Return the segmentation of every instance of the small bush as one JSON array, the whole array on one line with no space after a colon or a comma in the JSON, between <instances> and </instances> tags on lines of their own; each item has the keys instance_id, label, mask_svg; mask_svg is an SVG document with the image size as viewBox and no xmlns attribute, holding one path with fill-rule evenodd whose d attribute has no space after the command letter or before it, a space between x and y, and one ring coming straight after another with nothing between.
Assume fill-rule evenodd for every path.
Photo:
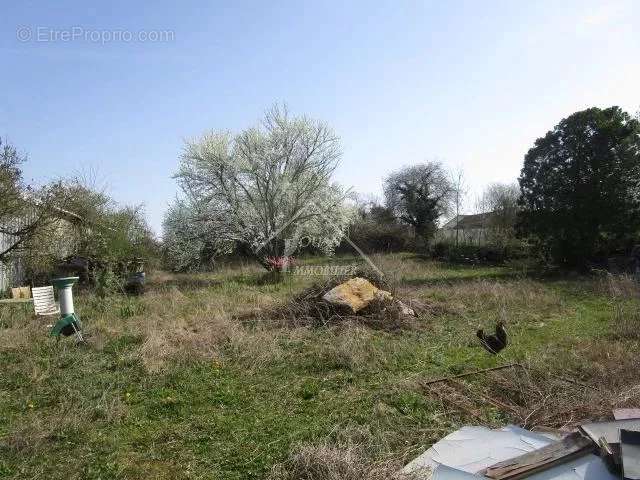
<instances>
[{"instance_id":1,"label":"small bush","mask_svg":"<svg viewBox=\"0 0 640 480\"><path fill-rule=\"evenodd\" d=\"M350 228L348 234L348 239L366 253L385 253L406 251L410 251L414 249L414 237L410 228L404 225L393 223L379 223L369 220L365 220L354 223ZM344 239L337 249L338 253L353 253L354 249L349 242Z\"/></svg>"}]
</instances>

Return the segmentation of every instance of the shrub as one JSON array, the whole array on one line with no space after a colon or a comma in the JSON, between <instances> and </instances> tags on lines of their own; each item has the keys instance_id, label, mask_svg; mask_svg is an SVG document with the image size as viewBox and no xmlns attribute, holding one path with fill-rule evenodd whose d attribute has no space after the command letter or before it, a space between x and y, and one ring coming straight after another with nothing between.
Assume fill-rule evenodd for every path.
<instances>
[{"instance_id":1,"label":"shrub","mask_svg":"<svg viewBox=\"0 0 640 480\"><path fill-rule=\"evenodd\" d=\"M350 227L347 235L350 241L359 248L367 253L387 253L414 250L414 237L410 228L404 225L393 223L377 223L368 219L358 221ZM344 238L337 251L341 253L353 252L353 246Z\"/></svg>"},{"instance_id":2,"label":"shrub","mask_svg":"<svg viewBox=\"0 0 640 480\"><path fill-rule=\"evenodd\" d=\"M39 229L25 244L24 262L27 273L33 283L43 283L55 276L79 275L81 282L96 286L100 294L123 291L123 287L129 276L143 265L148 272L159 262L159 247L145 219L143 210L139 207L120 207L105 193L95 191L85 186L78 180L72 180L52 186L54 202L56 206L55 218Z\"/></svg>"}]
</instances>

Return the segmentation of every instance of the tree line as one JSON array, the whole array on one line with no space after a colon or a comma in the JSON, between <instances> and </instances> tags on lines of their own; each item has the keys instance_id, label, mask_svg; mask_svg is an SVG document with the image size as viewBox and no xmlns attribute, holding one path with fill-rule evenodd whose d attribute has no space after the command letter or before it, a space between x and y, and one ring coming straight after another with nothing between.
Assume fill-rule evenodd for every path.
<instances>
[{"instance_id":1,"label":"tree line","mask_svg":"<svg viewBox=\"0 0 640 480\"><path fill-rule=\"evenodd\" d=\"M57 180L38 187L25 183L21 168L27 160L26 155L20 153L16 147L0 139L0 267L7 267L18 260L26 274L26 280L35 283L43 282L60 273L64 267L84 269L88 276L86 280L106 290L117 287L128 274L132 263L159 261L160 246L146 220L142 206L120 206L104 191L94 186L91 179L77 177Z\"/></svg>"},{"instance_id":2,"label":"tree line","mask_svg":"<svg viewBox=\"0 0 640 480\"><path fill-rule=\"evenodd\" d=\"M0 140L0 233L5 239L0 250L0 263L19 253L30 260L32 271L47 271L59 258L45 248L53 237L61 234L57 220L67 212L81 218L83 231L74 243L73 254L89 258L105 270L116 270L130 257L157 258L161 253L167 269L183 271L211 268L216 260L229 254L252 258L268 269L278 268L287 258L304 252L330 255L356 244L367 251L411 250L426 253L437 244L437 234L444 218L459 218L465 193L464 176L461 171L449 172L441 163L433 161L401 168L383 179L383 200L367 200L333 182L333 174L342 157L340 140L328 124L305 116L292 115L284 106L273 106L258 123L234 135L226 131L212 131L185 143L175 176L181 192L165 214L161 246L148 226L141 207L119 207L108 195L78 179L61 180L38 188L25 184L20 167L26 159L14 146ZM526 154L517 184L491 184L477 202L477 212L489 213L494 242L501 244L513 241L524 243L545 261L573 267L595 264L613 254L629 254L640 241L640 121L618 107L593 108L571 114L534 142Z\"/></svg>"},{"instance_id":3,"label":"tree line","mask_svg":"<svg viewBox=\"0 0 640 480\"><path fill-rule=\"evenodd\" d=\"M269 269L271 259L288 255L306 248L331 255L348 233L355 242L377 249L409 248L424 251L431 247L442 218L460 215L464 186L462 172L447 172L439 161L409 166L392 173L384 181L384 202L364 202L332 182L331 176L340 158L340 140L327 124L304 117L291 116L285 108L275 107L268 111L261 123L234 136L227 132L211 132L186 144L176 177L183 193L167 213L164 223L164 242L170 266L178 270L208 267L215 258L235 251L255 258ZM640 123L617 106L604 109L592 108L570 115L539 139L527 153L516 185L490 184L478 205L478 211L491 213L492 230L498 242L516 238L526 243L545 260L568 266L578 266L601 260L611 254L629 252L640 239Z\"/></svg>"}]
</instances>

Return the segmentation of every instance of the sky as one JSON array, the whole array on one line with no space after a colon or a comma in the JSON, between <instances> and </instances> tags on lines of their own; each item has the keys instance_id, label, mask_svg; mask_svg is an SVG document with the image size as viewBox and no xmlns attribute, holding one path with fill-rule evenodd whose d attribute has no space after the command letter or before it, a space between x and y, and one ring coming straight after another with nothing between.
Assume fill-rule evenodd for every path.
<instances>
[{"instance_id":1,"label":"sky","mask_svg":"<svg viewBox=\"0 0 640 480\"><path fill-rule=\"evenodd\" d=\"M29 157L24 169L26 179L36 184L74 175L89 177L122 205L144 205L151 227L160 235L163 213L179 191L173 176L185 141L214 128L237 132L257 124L266 109L278 102L287 104L290 111L328 122L341 139L343 155L334 180L360 193L381 196L383 178L400 167L438 159L450 169L463 169L469 193L465 211L473 211L473 200L489 183L516 181L527 149L563 118L583 108L618 105L632 114L640 110L640 1L358 1L314 1L230 2L210 1L98 2L67 0L34 2L1 0L0 15L0 135Z\"/></svg>"}]
</instances>

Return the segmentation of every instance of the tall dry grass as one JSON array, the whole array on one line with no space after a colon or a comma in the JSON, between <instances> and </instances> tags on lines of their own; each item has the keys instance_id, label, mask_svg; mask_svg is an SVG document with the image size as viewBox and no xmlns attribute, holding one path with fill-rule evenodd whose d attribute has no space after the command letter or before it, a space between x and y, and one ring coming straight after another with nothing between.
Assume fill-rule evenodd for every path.
<instances>
[{"instance_id":1,"label":"tall dry grass","mask_svg":"<svg viewBox=\"0 0 640 480\"><path fill-rule=\"evenodd\" d=\"M606 273L603 281L606 291L615 299L640 299L640 284L635 276L624 274L618 275Z\"/></svg>"},{"instance_id":2,"label":"tall dry grass","mask_svg":"<svg viewBox=\"0 0 640 480\"><path fill-rule=\"evenodd\" d=\"M268 477L269 480L418 480L413 476L400 473L404 463L397 458L390 458L374 460L373 456L385 450L385 439L363 427L349 426L332 434L330 439L316 443L294 445L288 460L274 466Z\"/></svg>"},{"instance_id":3,"label":"tall dry grass","mask_svg":"<svg viewBox=\"0 0 640 480\"><path fill-rule=\"evenodd\" d=\"M620 275L606 274L602 283L605 291L610 295L613 311L613 316L615 329L611 336L621 339L640 339L640 308L638 308L637 302L640 298L640 283L636 277L625 274Z\"/></svg>"},{"instance_id":4,"label":"tall dry grass","mask_svg":"<svg viewBox=\"0 0 640 480\"><path fill-rule=\"evenodd\" d=\"M277 301L273 298L250 291L239 291L228 294L202 290L184 293L180 288L174 286L168 289L159 289L151 292L143 298L145 308L143 314L132 319L133 331L144 338L140 350L140 356L146 368L150 371L160 371L171 361L189 361L199 358L206 358L222 360L225 355L230 353L237 359L244 361L249 368L256 368L263 364L279 357L278 333L259 326L247 326L237 319L240 312L247 313L261 309Z\"/></svg>"}]
</instances>

